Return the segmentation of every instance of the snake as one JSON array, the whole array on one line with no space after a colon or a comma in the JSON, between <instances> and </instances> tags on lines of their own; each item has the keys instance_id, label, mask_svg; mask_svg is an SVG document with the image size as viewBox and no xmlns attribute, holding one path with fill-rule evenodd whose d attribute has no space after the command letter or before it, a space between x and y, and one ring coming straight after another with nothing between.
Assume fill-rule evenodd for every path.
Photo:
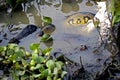
<instances>
[{"instance_id":1,"label":"snake","mask_svg":"<svg viewBox=\"0 0 120 80\"><path fill-rule=\"evenodd\" d=\"M95 15L96 14L94 14L90 12L77 12L79 13L75 13L71 15L67 16L67 23L73 25L85 24L89 22L88 21L93 19Z\"/></svg>"},{"instance_id":2,"label":"snake","mask_svg":"<svg viewBox=\"0 0 120 80\"><path fill-rule=\"evenodd\" d=\"M35 25L29 24L31 25L28 25L24 28L23 29L19 34L11 39L10 39L9 43L14 43L19 44L21 39L24 39L22 38L26 37L31 34L35 32L36 31L38 31L36 30L40 28L39 27ZM41 37L45 34L50 34L54 32L55 30L55 25L51 24L49 24L45 26L37 33L36 32L37 35L37 36Z\"/></svg>"}]
</instances>

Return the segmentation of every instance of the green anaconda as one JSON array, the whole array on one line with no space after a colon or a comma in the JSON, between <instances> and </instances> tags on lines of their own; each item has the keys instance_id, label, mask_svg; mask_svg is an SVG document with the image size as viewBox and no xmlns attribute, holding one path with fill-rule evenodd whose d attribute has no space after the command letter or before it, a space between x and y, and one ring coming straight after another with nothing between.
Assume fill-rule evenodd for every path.
<instances>
[{"instance_id":1,"label":"green anaconda","mask_svg":"<svg viewBox=\"0 0 120 80\"><path fill-rule=\"evenodd\" d=\"M92 20L93 19L95 14L94 14L90 12L77 12L79 13L75 13L69 16L67 16L67 23L72 25L85 24L90 20Z\"/></svg>"},{"instance_id":2,"label":"green anaconda","mask_svg":"<svg viewBox=\"0 0 120 80\"><path fill-rule=\"evenodd\" d=\"M11 39L10 39L9 43L14 43L19 44L20 40L25 37L26 37L34 32L38 29L40 29L35 25L29 24L31 25L28 25L16 36ZM41 36L43 36L43 34L50 34L54 32L55 30L55 25L51 24L47 24L49 25L43 26L45 27L40 30L39 31L36 35L40 37Z\"/></svg>"}]
</instances>

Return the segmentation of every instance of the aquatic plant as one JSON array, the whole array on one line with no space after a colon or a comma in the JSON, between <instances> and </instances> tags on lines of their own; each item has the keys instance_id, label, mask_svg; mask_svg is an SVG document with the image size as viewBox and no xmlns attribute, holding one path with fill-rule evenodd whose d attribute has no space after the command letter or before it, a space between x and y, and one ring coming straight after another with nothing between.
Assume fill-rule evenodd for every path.
<instances>
[{"instance_id":1,"label":"aquatic plant","mask_svg":"<svg viewBox=\"0 0 120 80\"><path fill-rule=\"evenodd\" d=\"M44 42L49 41L53 40L53 39L50 34L44 34L41 38L41 40L39 41ZM44 26L47 25L53 24L52 23L52 18L45 16L43 16L43 20ZM48 31L47 30L47 32L48 32Z\"/></svg>"},{"instance_id":2,"label":"aquatic plant","mask_svg":"<svg viewBox=\"0 0 120 80\"><path fill-rule=\"evenodd\" d=\"M62 69L64 68L62 68L64 64L61 61L53 60L50 55L52 48L41 49L40 46L40 44L36 43L32 43L30 46L31 53L25 50L25 48L21 47L20 47L16 44L9 44L6 46L0 46L0 70L4 71L3 72L3 75L0 75L0 79L2 79L2 80L6 78L7 79L8 79L7 75L11 76L12 80L33 80L37 79L42 80L61 80L67 72Z\"/></svg>"},{"instance_id":3,"label":"aquatic plant","mask_svg":"<svg viewBox=\"0 0 120 80\"><path fill-rule=\"evenodd\" d=\"M113 15L112 21L113 26L114 24L120 22L120 3L119 5L120 1L118 0L111 0L111 4L109 8L110 8L109 11L112 12L112 17Z\"/></svg>"}]
</instances>

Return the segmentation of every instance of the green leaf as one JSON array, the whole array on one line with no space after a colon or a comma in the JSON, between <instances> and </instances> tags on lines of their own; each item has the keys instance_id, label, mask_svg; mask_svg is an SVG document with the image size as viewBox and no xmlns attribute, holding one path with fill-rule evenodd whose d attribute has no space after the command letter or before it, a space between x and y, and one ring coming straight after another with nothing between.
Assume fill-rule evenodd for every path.
<instances>
[{"instance_id":1,"label":"green leaf","mask_svg":"<svg viewBox=\"0 0 120 80\"><path fill-rule=\"evenodd\" d=\"M49 48L42 50L42 53L45 55L50 55L50 53L52 49L53 48Z\"/></svg>"},{"instance_id":2,"label":"green leaf","mask_svg":"<svg viewBox=\"0 0 120 80\"><path fill-rule=\"evenodd\" d=\"M40 56L39 56L35 58L35 62L38 63L43 63L45 59L44 57Z\"/></svg>"},{"instance_id":3,"label":"green leaf","mask_svg":"<svg viewBox=\"0 0 120 80\"><path fill-rule=\"evenodd\" d=\"M43 22L46 23L51 24L52 23L52 19L49 17L43 16Z\"/></svg>"},{"instance_id":4,"label":"green leaf","mask_svg":"<svg viewBox=\"0 0 120 80\"><path fill-rule=\"evenodd\" d=\"M55 62L56 67L60 70L62 69L63 63L60 61L56 61L58 62Z\"/></svg>"},{"instance_id":5,"label":"green leaf","mask_svg":"<svg viewBox=\"0 0 120 80\"><path fill-rule=\"evenodd\" d=\"M21 76L25 74L25 71L19 70L15 70L15 74L18 76Z\"/></svg>"},{"instance_id":6,"label":"green leaf","mask_svg":"<svg viewBox=\"0 0 120 80\"><path fill-rule=\"evenodd\" d=\"M22 59L22 65L25 67L23 68L27 67L28 63L26 60Z\"/></svg>"},{"instance_id":7,"label":"green leaf","mask_svg":"<svg viewBox=\"0 0 120 80\"><path fill-rule=\"evenodd\" d=\"M21 65L17 62L14 63L14 68L16 69L20 69L21 67Z\"/></svg>"},{"instance_id":8,"label":"green leaf","mask_svg":"<svg viewBox=\"0 0 120 80\"><path fill-rule=\"evenodd\" d=\"M46 66L50 69L53 70L55 66L55 62L53 60L49 60L46 62Z\"/></svg>"},{"instance_id":9,"label":"green leaf","mask_svg":"<svg viewBox=\"0 0 120 80\"><path fill-rule=\"evenodd\" d=\"M12 80L19 80L19 78L14 72L13 70L12 75Z\"/></svg>"},{"instance_id":10,"label":"green leaf","mask_svg":"<svg viewBox=\"0 0 120 80\"><path fill-rule=\"evenodd\" d=\"M58 69L59 68L55 67L53 73L55 75L59 74L58 73Z\"/></svg>"},{"instance_id":11,"label":"green leaf","mask_svg":"<svg viewBox=\"0 0 120 80\"><path fill-rule=\"evenodd\" d=\"M20 50L15 53L17 57L23 57L25 52L22 50Z\"/></svg>"},{"instance_id":12,"label":"green leaf","mask_svg":"<svg viewBox=\"0 0 120 80\"><path fill-rule=\"evenodd\" d=\"M18 47L14 47L14 51L16 52L20 50L20 48Z\"/></svg>"},{"instance_id":13,"label":"green leaf","mask_svg":"<svg viewBox=\"0 0 120 80\"><path fill-rule=\"evenodd\" d=\"M41 42L43 42L47 41L50 37L50 35L48 34L44 34L41 38Z\"/></svg>"},{"instance_id":14,"label":"green leaf","mask_svg":"<svg viewBox=\"0 0 120 80\"><path fill-rule=\"evenodd\" d=\"M7 48L4 46L0 46L0 55L1 53L1 52L5 51Z\"/></svg>"},{"instance_id":15,"label":"green leaf","mask_svg":"<svg viewBox=\"0 0 120 80\"><path fill-rule=\"evenodd\" d=\"M33 74L33 77L42 79L46 76L44 74Z\"/></svg>"},{"instance_id":16,"label":"green leaf","mask_svg":"<svg viewBox=\"0 0 120 80\"><path fill-rule=\"evenodd\" d=\"M47 76L47 80L52 80L52 77L51 76Z\"/></svg>"},{"instance_id":17,"label":"green leaf","mask_svg":"<svg viewBox=\"0 0 120 80\"><path fill-rule=\"evenodd\" d=\"M14 50L10 50L12 49L6 51L7 56L12 55L15 53Z\"/></svg>"},{"instance_id":18,"label":"green leaf","mask_svg":"<svg viewBox=\"0 0 120 80\"><path fill-rule=\"evenodd\" d=\"M59 80L63 80L60 78L56 79Z\"/></svg>"},{"instance_id":19,"label":"green leaf","mask_svg":"<svg viewBox=\"0 0 120 80\"><path fill-rule=\"evenodd\" d=\"M36 50L32 51L32 54L39 54L39 50L38 49L34 49Z\"/></svg>"},{"instance_id":20,"label":"green leaf","mask_svg":"<svg viewBox=\"0 0 120 80\"><path fill-rule=\"evenodd\" d=\"M55 76L54 75L53 80L57 80L57 77Z\"/></svg>"},{"instance_id":21,"label":"green leaf","mask_svg":"<svg viewBox=\"0 0 120 80\"><path fill-rule=\"evenodd\" d=\"M36 59L38 56L38 54L32 53L32 59Z\"/></svg>"},{"instance_id":22,"label":"green leaf","mask_svg":"<svg viewBox=\"0 0 120 80\"><path fill-rule=\"evenodd\" d=\"M33 66L35 65L35 61L33 60L31 60L30 65Z\"/></svg>"},{"instance_id":23,"label":"green leaf","mask_svg":"<svg viewBox=\"0 0 120 80\"><path fill-rule=\"evenodd\" d=\"M116 16L113 17L113 23L112 21L113 24L119 22L120 22L120 15Z\"/></svg>"},{"instance_id":24,"label":"green leaf","mask_svg":"<svg viewBox=\"0 0 120 80\"><path fill-rule=\"evenodd\" d=\"M44 66L40 65L42 64L37 64L34 68L34 70L39 69Z\"/></svg>"},{"instance_id":25,"label":"green leaf","mask_svg":"<svg viewBox=\"0 0 120 80\"><path fill-rule=\"evenodd\" d=\"M38 51L40 47L40 44L38 43L32 43L30 46L30 50L32 50L33 51L37 49Z\"/></svg>"},{"instance_id":26,"label":"green leaf","mask_svg":"<svg viewBox=\"0 0 120 80\"><path fill-rule=\"evenodd\" d=\"M42 74L46 77L47 77L49 73L48 69L46 69L40 73Z\"/></svg>"},{"instance_id":27,"label":"green leaf","mask_svg":"<svg viewBox=\"0 0 120 80\"><path fill-rule=\"evenodd\" d=\"M15 60L16 62L16 57L17 59L16 54L13 55L10 55L9 58L9 60L14 61Z\"/></svg>"},{"instance_id":28,"label":"green leaf","mask_svg":"<svg viewBox=\"0 0 120 80\"><path fill-rule=\"evenodd\" d=\"M17 44L9 44L7 45L8 49L16 49L14 48L19 46Z\"/></svg>"},{"instance_id":29,"label":"green leaf","mask_svg":"<svg viewBox=\"0 0 120 80\"><path fill-rule=\"evenodd\" d=\"M39 70L41 72L45 70L44 66L42 65L40 65Z\"/></svg>"},{"instance_id":30,"label":"green leaf","mask_svg":"<svg viewBox=\"0 0 120 80\"><path fill-rule=\"evenodd\" d=\"M63 78L66 73L67 75L67 72L66 71L62 71L61 77Z\"/></svg>"}]
</instances>

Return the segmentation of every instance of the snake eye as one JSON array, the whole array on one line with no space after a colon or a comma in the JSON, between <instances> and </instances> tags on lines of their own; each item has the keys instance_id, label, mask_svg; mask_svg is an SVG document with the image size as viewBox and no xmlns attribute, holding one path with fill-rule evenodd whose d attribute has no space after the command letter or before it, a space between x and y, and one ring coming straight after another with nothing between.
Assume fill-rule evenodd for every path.
<instances>
[{"instance_id":1,"label":"snake eye","mask_svg":"<svg viewBox=\"0 0 120 80\"><path fill-rule=\"evenodd\" d=\"M81 21L78 17L77 22L78 25L79 23L80 25Z\"/></svg>"},{"instance_id":2,"label":"snake eye","mask_svg":"<svg viewBox=\"0 0 120 80\"><path fill-rule=\"evenodd\" d=\"M84 20L86 24L88 21L88 20L92 19L88 16L84 16Z\"/></svg>"},{"instance_id":3,"label":"snake eye","mask_svg":"<svg viewBox=\"0 0 120 80\"><path fill-rule=\"evenodd\" d=\"M73 21L75 20L71 19L67 22L70 24L74 24Z\"/></svg>"}]
</instances>

